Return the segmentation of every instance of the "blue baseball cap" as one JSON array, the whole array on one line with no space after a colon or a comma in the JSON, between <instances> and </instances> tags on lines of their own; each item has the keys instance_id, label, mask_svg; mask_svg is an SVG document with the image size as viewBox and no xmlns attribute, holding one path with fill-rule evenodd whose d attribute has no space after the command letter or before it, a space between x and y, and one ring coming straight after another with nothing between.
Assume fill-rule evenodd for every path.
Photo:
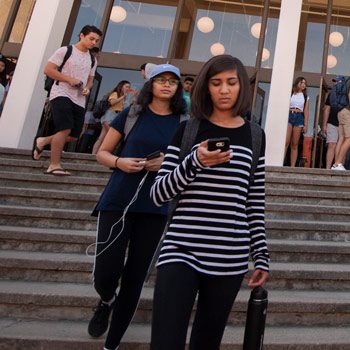
<instances>
[{"instance_id":1,"label":"blue baseball cap","mask_svg":"<svg viewBox=\"0 0 350 350\"><path fill-rule=\"evenodd\" d=\"M170 64L162 64L160 65L156 65L151 72L149 78L151 79L156 76L162 73L169 72L173 73L174 74L180 79L181 79L180 70L176 67Z\"/></svg>"},{"instance_id":2,"label":"blue baseball cap","mask_svg":"<svg viewBox=\"0 0 350 350\"><path fill-rule=\"evenodd\" d=\"M345 81L345 77L343 76L337 76L337 77L332 79L333 82L340 81Z\"/></svg>"}]
</instances>

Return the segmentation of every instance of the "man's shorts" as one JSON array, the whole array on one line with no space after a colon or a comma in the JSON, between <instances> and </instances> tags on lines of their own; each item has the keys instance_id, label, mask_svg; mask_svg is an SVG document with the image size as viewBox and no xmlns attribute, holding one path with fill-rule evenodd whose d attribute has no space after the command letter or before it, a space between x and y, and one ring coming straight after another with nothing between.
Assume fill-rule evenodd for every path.
<instances>
[{"instance_id":1,"label":"man's shorts","mask_svg":"<svg viewBox=\"0 0 350 350\"><path fill-rule=\"evenodd\" d=\"M341 137L350 138L350 112L348 109L344 108L342 110L338 112L339 128L339 137Z\"/></svg>"},{"instance_id":2,"label":"man's shorts","mask_svg":"<svg viewBox=\"0 0 350 350\"><path fill-rule=\"evenodd\" d=\"M333 124L327 123L327 136L326 143L337 143L338 139L338 127L334 126Z\"/></svg>"},{"instance_id":3,"label":"man's shorts","mask_svg":"<svg viewBox=\"0 0 350 350\"><path fill-rule=\"evenodd\" d=\"M289 111L289 118L288 123L292 125L293 127L295 126L302 127L300 128L304 127L304 116L302 112L297 112Z\"/></svg>"},{"instance_id":4,"label":"man's shorts","mask_svg":"<svg viewBox=\"0 0 350 350\"><path fill-rule=\"evenodd\" d=\"M75 138L79 138L83 127L84 121L85 109L82 107L74 103L67 97L57 97L50 101L53 118L55 129L55 133L63 130L70 129L71 131L69 136Z\"/></svg>"}]
</instances>

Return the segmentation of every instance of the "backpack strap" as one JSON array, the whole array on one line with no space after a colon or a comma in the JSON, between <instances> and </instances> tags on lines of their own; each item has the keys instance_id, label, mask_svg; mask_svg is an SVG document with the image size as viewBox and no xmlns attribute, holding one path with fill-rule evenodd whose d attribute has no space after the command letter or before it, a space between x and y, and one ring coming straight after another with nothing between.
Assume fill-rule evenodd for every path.
<instances>
[{"instance_id":1,"label":"backpack strap","mask_svg":"<svg viewBox=\"0 0 350 350\"><path fill-rule=\"evenodd\" d=\"M91 69L92 69L95 63L95 56L90 52L92 51L89 51L91 59Z\"/></svg>"},{"instance_id":2,"label":"backpack strap","mask_svg":"<svg viewBox=\"0 0 350 350\"><path fill-rule=\"evenodd\" d=\"M249 122L250 126L252 143L252 150L253 154L251 167L250 174L250 185L253 183L254 179L254 174L256 170L258 163L260 154L262 139L262 130L260 126L254 122Z\"/></svg>"},{"instance_id":3,"label":"backpack strap","mask_svg":"<svg viewBox=\"0 0 350 350\"><path fill-rule=\"evenodd\" d=\"M132 105L129 110L124 127L124 141L125 143L128 136L135 126L139 116L142 108L141 105L134 104L136 105Z\"/></svg>"},{"instance_id":4,"label":"backpack strap","mask_svg":"<svg viewBox=\"0 0 350 350\"><path fill-rule=\"evenodd\" d=\"M71 55L72 53L72 45L68 45L70 46L67 46L67 50L64 57L62 62L58 69L56 69L60 72L61 72L63 67ZM59 85L59 81L57 79L56 81L56 85Z\"/></svg>"},{"instance_id":5,"label":"backpack strap","mask_svg":"<svg viewBox=\"0 0 350 350\"><path fill-rule=\"evenodd\" d=\"M179 157L179 163L181 163L184 159L191 151L191 149L195 141L196 135L197 135L200 123L200 120L196 118L190 118L187 122L184 131L181 142ZM168 223L170 223L171 219L176 208L179 200L180 195L179 194L168 203Z\"/></svg>"}]
</instances>

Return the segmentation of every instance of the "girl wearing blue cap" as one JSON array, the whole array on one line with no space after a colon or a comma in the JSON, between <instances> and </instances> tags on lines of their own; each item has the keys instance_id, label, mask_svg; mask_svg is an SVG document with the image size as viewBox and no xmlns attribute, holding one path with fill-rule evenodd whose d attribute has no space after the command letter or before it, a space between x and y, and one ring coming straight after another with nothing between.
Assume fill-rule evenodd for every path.
<instances>
[{"instance_id":1,"label":"girl wearing blue cap","mask_svg":"<svg viewBox=\"0 0 350 350\"><path fill-rule=\"evenodd\" d=\"M131 321L136 310L147 271L165 225L167 217L167 208L155 206L149 195L151 186L163 160L164 154L185 110L186 106L183 95L179 69L169 64L155 66L151 73L149 81L145 83L137 99L138 120L128 135L119 157L112 154L118 144L123 141L125 127L130 109L125 109L114 119L97 155L98 162L110 168L115 168L105 189L96 207L98 214L98 223L94 270L94 287L101 298L89 324L88 331L92 337L99 337L107 330L110 313L114 310L104 349L113 350L118 348L121 340ZM160 150L157 157L152 159L148 155ZM119 294L115 293L121 279ZM125 260L127 246L128 252L126 262Z\"/></svg>"}]
</instances>

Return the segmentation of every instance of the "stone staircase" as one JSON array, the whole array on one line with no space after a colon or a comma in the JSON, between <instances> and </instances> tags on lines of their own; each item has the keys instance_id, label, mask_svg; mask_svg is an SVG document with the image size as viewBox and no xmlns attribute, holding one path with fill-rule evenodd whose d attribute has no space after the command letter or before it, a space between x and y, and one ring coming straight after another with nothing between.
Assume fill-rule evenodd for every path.
<instances>
[{"instance_id":1,"label":"stone staircase","mask_svg":"<svg viewBox=\"0 0 350 350\"><path fill-rule=\"evenodd\" d=\"M87 333L87 323L98 300L91 283L93 258L86 256L85 250L95 239L96 219L91 217L90 213L108 179L110 171L96 163L93 156L84 154L65 153L63 159L64 167L72 172L71 177L57 177L44 175L49 153L45 151L40 161L35 162L31 160L29 151L0 148L0 349L101 350L103 346L103 339L91 339ZM313 169L268 167L266 182L267 201L266 212L266 224L271 260L271 274L267 286L269 293L269 303L264 346L264 350L350 350L350 225L350 173ZM153 276L143 290L141 301L133 322L123 340L120 350L143 350L149 348L152 299L154 280ZM230 316L221 349L237 350L242 348L246 312L250 291L245 280Z\"/></svg>"}]
</instances>

